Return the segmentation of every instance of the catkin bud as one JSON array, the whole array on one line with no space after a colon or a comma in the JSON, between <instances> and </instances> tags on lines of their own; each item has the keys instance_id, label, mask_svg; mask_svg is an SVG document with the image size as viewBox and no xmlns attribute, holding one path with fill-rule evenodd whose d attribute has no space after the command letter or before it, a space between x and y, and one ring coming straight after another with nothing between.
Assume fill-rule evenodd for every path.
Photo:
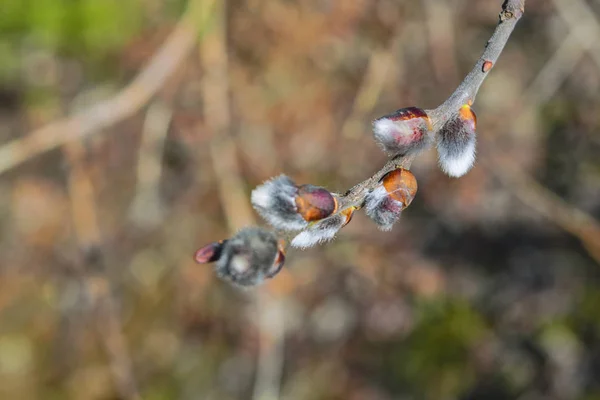
<instances>
[{"instance_id":1,"label":"catkin bud","mask_svg":"<svg viewBox=\"0 0 600 400\"><path fill-rule=\"evenodd\" d=\"M265 220L275 228L288 231L301 230L308 226L308 223L325 218L335 212L337 205L337 200L330 192L323 188L311 185L296 186L294 182L286 176L282 175L265 182L252 192L251 201L254 207Z\"/></svg>"},{"instance_id":2,"label":"catkin bud","mask_svg":"<svg viewBox=\"0 0 600 400\"><path fill-rule=\"evenodd\" d=\"M333 239L339 230L347 224L349 223L356 208L354 207L350 207L329 217L310 224L308 228L294 237L291 243L292 246L298 248L307 248Z\"/></svg>"},{"instance_id":3,"label":"catkin bud","mask_svg":"<svg viewBox=\"0 0 600 400\"><path fill-rule=\"evenodd\" d=\"M393 225L399 218L403 210L410 205L417 191L417 181L413 174L408 170L400 168L388 173L383 177L379 185L365 197L365 206L366 214L378 225L381 230L387 231L391 230Z\"/></svg>"},{"instance_id":4,"label":"catkin bud","mask_svg":"<svg viewBox=\"0 0 600 400\"><path fill-rule=\"evenodd\" d=\"M431 140L428 132L432 130L431 120L425 111L419 108L413 107L401 109L377 119L372 122L375 141L381 146L383 150L391 156L400 155L406 155L420 150L426 147Z\"/></svg>"},{"instance_id":5,"label":"catkin bud","mask_svg":"<svg viewBox=\"0 0 600 400\"><path fill-rule=\"evenodd\" d=\"M310 222L317 221L327 217L333 213L334 213L337 207L337 200L330 192L323 188L311 185L303 185L298 188L298 192L295 200L297 211L303 218L305 221Z\"/></svg>"},{"instance_id":6,"label":"catkin bud","mask_svg":"<svg viewBox=\"0 0 600 400\"><path fill-rule=\"evenodd\" d=\"M255 286L276 275L281 269L285 260L283 246L278 242L274 233L258 227L249 227L241 230L231 239L212 243L198 250L195 255L195 261L202 264L216 261L215 270L218 276L241 286Z\"/></svg>"},{"instance_id":7,"label":"catkin bud","mask_svg":"<svg viewBox=\"0 0 600 400\"><path fill-rule=\"evenodd\" d=\"M439 132L439 137L437 146L440 168L448 175L454 177L459 177L467 173L473 165L475 160L476 146L476 115L469 105L465 104L460 108L459 112L447 121Z\"/></svg>"}]
</instances>

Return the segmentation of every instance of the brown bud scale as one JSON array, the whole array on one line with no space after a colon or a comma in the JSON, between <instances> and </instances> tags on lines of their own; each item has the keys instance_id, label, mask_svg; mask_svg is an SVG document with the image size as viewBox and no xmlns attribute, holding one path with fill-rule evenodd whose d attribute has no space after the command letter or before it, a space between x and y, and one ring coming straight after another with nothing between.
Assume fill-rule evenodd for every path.
<instances>
[{"instance_id":1,"label":"brown bud scale","mask_svg":"<svg viewBox=\"0 0 600 400\"><path fill-rule=\"evenodd\" d=\"M393 121L399 121L408 120L416 118L422 118L426 122L429 129L432 130L432 124L430 119L426 112L422 109L417 107L409 107L397 110L390 118Z\"/></svg>"},{"instance_id":2,"label":"brown bud scale","mask_svg":"<svg viewBox=\"0 0 600 400\"><path fill-rule=\"evenodd\" d=\"M384 187L389 194L391 198L400 202L404 205L404 208L408 207L414 198L416 194L418 186L417 185L417 181L414 175L408 170L401 168L388 172L383 178L382 181Z\"/></svg>"},{"instance_id":3,"label":"brown bud scale","mask_svg":"<svg viewBox=\"0 0 600 400\"><path fill-rule=\"evenodd\" d=\"M311 185L303 185L298 188L298 192L295 199L297 211L302 217L302 218L308 222L318 221L331 215L337 210L338 203L336 198L328 191L324 188Z\"/></svg>"},{"instance_id":4,"label":"brown bud scale","mask_svg":"<svg viewBox=\"0 0 600 400\"><path fill-rule=\"evenodd\" d=\"M222 240L220 241L211 243L201 248L195 252L194 258L197 263L202 264L208 263L216 261L220 258L223 246L226 241Z\"/></svg>"}]
</instances>

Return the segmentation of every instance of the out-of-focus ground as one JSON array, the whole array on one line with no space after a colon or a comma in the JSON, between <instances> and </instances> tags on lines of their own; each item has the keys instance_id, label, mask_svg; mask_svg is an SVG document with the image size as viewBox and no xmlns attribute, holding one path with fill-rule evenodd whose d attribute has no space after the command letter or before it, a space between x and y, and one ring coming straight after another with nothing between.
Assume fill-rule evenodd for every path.
<instances>
[{"instance_id":1,"label":"out-of-focus ground","mask_svg":"<svg viewBox=\"0 0 600 400\"><path fill-rule=\"evenodd\" d=\"M333 243L305 251L289 251L286 271L265 286L244 293L217 279L210 267L194 265L192 255L197 247L230 235L230 230L248 222L249 191L263 180L280 173L342 192L377 170L386 160L371 138L370 120L400 107L435 108L452 92L482 51L497 22L501 1L431 0L418 1L276 0L227 1L224 20L202 0L197 1L209 11L194 47L153 97L132 115L104 129L14 166L0 176L0 399L277 399L390 399L600 399L600 256L596 226L600 211L600 1L527 0L525 14L477 98L479 162L463 179L448 179L437 167L434 149L418 159L412 168L419 182L418 196L391 233L381 232L360 212ZM173 30L186 5L180 0L1 0L0 5L0 143L6 143L115 94L140 72ZM543 212L553 195L565 201L558 209Z\"/></svg>"}]
</instances>

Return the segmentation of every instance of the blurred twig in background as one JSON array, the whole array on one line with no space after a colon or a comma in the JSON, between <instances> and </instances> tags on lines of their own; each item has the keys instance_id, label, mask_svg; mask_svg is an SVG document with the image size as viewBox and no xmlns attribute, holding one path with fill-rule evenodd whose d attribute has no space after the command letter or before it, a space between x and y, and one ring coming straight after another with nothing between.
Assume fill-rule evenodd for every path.
<instances>
[{"instance_id":1,"label":"blurred twig in background","mask_svg":"<svg viewBox=\"0 0 600 400\"><path fill-rule=\"evenodd\" d=\"M145 228L152 228L161 223L164 216L164 207L160 195L160 181L165 142L172 114L172 110L164 103L158 100L151 103L147 110L138 157L136 187L136 193L130 209L130 218L135 225Z\"/></svg>"},{"instance_id":2,"label":"blurred twig in background","mask_svg":"<svg viewBox=\"0 0 600 400\"><path fill-rule=\"evenodd\" d=\"M491 168L503 184L518 198L534 210L555 223L563 229L579 239L592 257L600 264L600 224L593 217L569 204L540 184L513 163L509 161L501 161L500 157L493 155L491 159Z\"/></svg>"},{"instance_id":3,"label":"blurred twig in background","mask_svg":"<svg viewBox=\"0 0 600 400\"><path fill-rule=\"evenodd\" d=\"M210 154L220 199L230 232L235 232L243 227L256 224L245 189L246 185L239 166L237 145L231 130L230 106L229 102L228 65L226 37L225 1L214 0L207 3L215 6L210 23L211 29L207 31L200 43L200 56L203 69L202 90L205 120L211 136L210 145ZM249 319L255 321L259 335L259 350L253 394L253 400L274 400L279 398L280 386L283 369L284 334L283 321L283 304L280 298L266 290L256 292L252 295L254 306Z\"/></svg>"},{"instance_id":4,"label":"blurred twig in background","mask_svg":"<svg viewBox=\"0 0 600 400\"><path fill-rule=\"evenodd\" d=\"M353 105L350 115L344 120L341 131L342 135L345 139L354 139L364 134L365 128L368 124L368 115L376 104L383 89L391 65L396 62L397 55L394 50L398 43L400 34L395 34L388 48L374 50L370 56L369 61L358 90L354 98Z\"/></svg>"},{"instance_id":5,"label":"blurred twig in background","mask_svg":"<svg viewBox=\"0 0 600 400\"><path fill-rule=\"evenodd\" d=\"M80 251L81 268L80 272L82 281L83 292L92 309L92 320L98 339L103 343L117 391L122 399L135 400L140 399L125 338L123 334L120 318L113 295L113 290L107 274L101 233L98 220L93 182L85 164L85 149L79 140L68 144L65 148L66 156L69 162L70 170L68 178L72 220Z\"/></svg>"},{"instance_id":6,"label":"blurred twig in background","mask_svg":"<svg viewBox=\"0 0 600 400\"><path fill-rule=\"evenodd\" d=\"M450 0L425 0L423 4L427 17L428 40L432 59L433 72L438 83L444 88L451 88L455 86L459 79L457 70L456 59L454 53L455 45L453 15L453 10L448 1Z\"/></svg>"},{"instance_id":7,"label":"blurred twig in background","mask_svg":"<svg viewBox=\"0 0 600 400\"><path fill-rule=\"evenodd\" d=\"M548 62L546 62L533 81L523 94L523 103L518 111L518 116L511 122L510 129L515 130L525 126L524 120L535 114L538 107L548 101L571 74L573 69L587 51L600 69L600 49L596 39L600 33L600 25L594 17L591 9L581 0L554 0L561 15L569 25L570 32ZM579 210L565 201L537 182L513 162L495 146L495 150L482 158L489 168L512 193L530 207L579 239L592 257L600 264L600 223L586 212Z\"/></svg>"},{"instance_id":8,"label":"blurred twig in background","mask_svg":"<svg viewBox=\"0 0 600 400\"><path fill-rule=\"evenodd\" d=\"M150 60L147 65L127 87L111 98L93 105L73 115L56 121L44 127L33 131L22 137L0 146L0 174L44 152L51 150L71 141L97 132L131 116L147 103L185 58L193 47L199 33L204 26L204 16L199 6L203 2L199 0L190 0L187 11L163 45Z\"/></svg>"},{"instance_id":9,"label":"blurred twig in background","mask_svg":"<svg viewBox=\"0 0 600 400\"><path fill-rule=\"evenodd\" d=\"M214 0L207 3L215 6L210 21L211 28L204 36L201 41L200 53L203 70L202 83L202 89L204 112L204 117L211 136L210 145L210 153L219 185L219 195L230 229L235 231L244 226L250 225L253 220L253 214L248 204L244 181L241 177L238 161L236 145L232 137L229 101L228 66L225 33L225 27L224 4Z\"/></svg>"},{"instance_id":10,"label":"blurred twig in background","mask_svg":"<svg viewBox=\"0 0 600 400\"><path fill-rule=\"evenodd\" d=\"M595 39L600 37L600 23L593 9L585 2L581 0L553 0L554 3L560 15L568 25L572 32L578 35L580 43L574 47L580 47L587 51L600 70L600 43Z\"/></svg>"}]
</instances>

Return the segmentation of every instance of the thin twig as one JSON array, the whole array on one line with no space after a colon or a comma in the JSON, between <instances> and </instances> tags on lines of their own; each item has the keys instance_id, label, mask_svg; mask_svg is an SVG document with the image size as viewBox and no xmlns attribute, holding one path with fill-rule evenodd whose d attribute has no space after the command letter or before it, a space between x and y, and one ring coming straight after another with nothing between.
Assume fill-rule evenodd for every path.
<instances>
[{"instance_id":1,"label":"thin twig","mask_svg":"<svg viewBox=\"0 0 600 400\"><path fill-rule=\"evenodd\" d=\"M434 126L441 126L447 119L451 115L464 104L470 104L475 102L476 95L485 79L491 70L484 68L484 63L491 63L492 68L495 65L517 23L523 14L525 0L505 0L499 15L499 22L492 36L488 41L483 53L471 71L465 78L459 86L443 104L434 110L430 116L433 120Z\"/></svg>"},{"instance_id":2,"label":"thin twig","mask_svg":"<svg viewBox=\"0 0 600 400\"><path fill-rule=\"evenodd\" d=\"M600 44L597 39L600 35L600 23L594 11L585 1L579 0L553 0L559 13L571 28L572 32L578 33L581 42L580 46L585 47L591 57L600 69ZM585 27L584 30L579 28Z\"/></svg>"},{"instance_id":3,"label":"thin twig","mask_svg":"<svg viewBox=\"0 0 600 400\"><path fill-rule=\"evenodd\" d=\"M588 214L570 205L558 196L539 183L511 161L509 157L500 156L498 148L483 158L483 162L498 179L508 189L521 201L563 229L579 239L584 247L593 258L600 264L600 223ZM596 51L596 44L595 37L588 34L595 31L600 32L600 26L596 20L592 18L583 19L583 23L575 24L576 13L568 7L572 5L578 7L580 12L586 10L587 5L583 4L576 0L567 4L561 0L555 0L562 15L568 20L572 30L551 58L545 65L521 97L525 99L519 110L520 114L512 122L510 128L514 130L520 125L523 118L532 114L537 106L546 102L553 96L568 76L586 51L599 56L600 52ZM600 56L597 60L600 68Z\"/></svg>"},{"instance_id":4,"label":"thin twig","mask_svg":"<svg viewBox=\"0 0 600 400\"><path fill-rule=\"evenodd\" d=\"M251 224L254 218L252 211L247 205L247 196L244 190L245 185L239 173L240 169L238 161L236 146L231 136L230 128L229 89L227 73L228 63L225 39L224 5L213 1L215 5L212 28L204 37L201 43L200 53L203 68L202 91L205 121L212 135L209 146L210 153L215 172L217 176L220 200L224 208L230 229L235 231L244 226Z\"/></svg>"},{"instance_id":5,"label":"thin twig","mask_svg":"<svg viewBox=\"0 0 600 400\"><path fill-rule=\"evenodd\" d=\"M109 364L117 390L121 398L129 400L141 400L134 377L132 364L122 330L121 323L112 294L111 285L106 275L101 243L102 241L97 212L94 189L91 177L84 160L85 149L80 141L75 141L65 147L66 156L69 161L70 169L68 184L71 203L71 211L75 234L82 254L82 287L92 306L95 329L103 344L109 360Z\"/></svg>"},{"instance_id":6,"label":"thin twig","mask_svg":"<svg viewBox=\"0 0 600 400\"><path fill-rule=\"evenodd\" d=\"M162 159L164 151L164 147L173 111L161 101L157 100L148 107L142 135L137 166L137 179L136 194L129 210L129 217L135 225L145 228L150 228L158 226L164 218L164 207L161 200L159 186L162 167Z\"/></svg>"},{"instance_id":7,"label":"thin twig","mask_svg":"<svg viewBox=\"0 0 600 400\"><path fill-rule=\"evenodd\" d=\"M38 155L56 148L77 138L82 138L95 133L131 116L149 101L163 85L190 52L204 23L202 13L198 9L199 3L204 3L196 0L190 0L188 9L166 41L152 58L146 68L140 72L134 80L120 92L113 97L93 105L68 117L60 119L32 132L21 138L14 139L0 147L0 174Z\"/></svg>"},{"instance_id":8,"label":"thin twig","mask_svg":"<svg viewBox=\"0 0 600 400\"><path fill-rule=\"evenodd\" d=\"M499 16L499 22L482 55L476 63L474 67L448 99L441 105L433 110L426 110L431 119L434 129L429 133L433 135L444 124L447 119L465 104L473 104L478 91L491 69L483 69L484 63L489 62L493 65L495 64L518 21L524 13L524 0L505 0ZM416 155L412 154L408 156L397 156L391 159L377 172L373 176L351 188L340 200L342 208L355 207L362 208L366 195L376 187L383 176L390 171L400 167L409 169Z\"/></svg>"},{"instance_id":9,"label":"thin twig","mask_svg":"<svg viewBox=\"0 0 600 400\"><path fill-rule=\"evenodd\" d=\"M570 75L573 69L581 59L585 52L596 38L591 36L587 37L582 41L581 34L589 30L587 25L583 25L576 28L571 32L567 36L551 58L547 61L526 90L523 97L523 107L533 109L535 106L548 100L560 87L565 78Z\"/></svg>"},{"instance_id":10,"label":"thin twig","mask_svg":"<svg viewBox=\"0 0 600 400\"><path fill-rule=\"evenodd\" d=\"M506 187L520 200L545 217L554 222L563 229L579 239L584 247L593 258L600 264L600 224L590 215L571 206L562 199L537 182L512 163L499 161L499 157L495 156L491 162L492 166L491 170L496 171L495 174Z\"/></svg>"},{"instance_id":11,"label":"thin twig","mask_svg":"<svg viewBox=\"0 0 600 400\"><path fill-rule=\"evenodd\" d=\"M378 99L386 81L386 76L389 69L393 62L393 50L397 42L396 38L394 38L389 48L374 50L371 54L367 68L355 97L351 113L343 122L341 131L344 139L352 139L357 138L362 131L365 118L375 105Z\"/></svg>"},{"instance_id":12,"label":"thin twig","mask_svg":"<svg viewBox=\"0 0 600 400\"><path fill-rule=\"evenodd\" d=\"M426 22L427 22L428 38L433 69L434 74L438 84L445 88L449 85L455 85L458 79L458 75L456 61L454 55L455 44L452 8L447 0L425 0L423 4L427 15Z\"/></svg>"},{"instance_id":13,"label":"thin twig","mask_svg":"<svg viewBox=\"0 0 600 400\"><path fill-rule=\"evenodd\" d=\"M259 291L256 298L257 302L259 337L259 352L256 375L252 398L255 400L277 400L280 396L284 359L284 309L282 299L274 296L266 291Z\"/></svg>"}]
</instances>

